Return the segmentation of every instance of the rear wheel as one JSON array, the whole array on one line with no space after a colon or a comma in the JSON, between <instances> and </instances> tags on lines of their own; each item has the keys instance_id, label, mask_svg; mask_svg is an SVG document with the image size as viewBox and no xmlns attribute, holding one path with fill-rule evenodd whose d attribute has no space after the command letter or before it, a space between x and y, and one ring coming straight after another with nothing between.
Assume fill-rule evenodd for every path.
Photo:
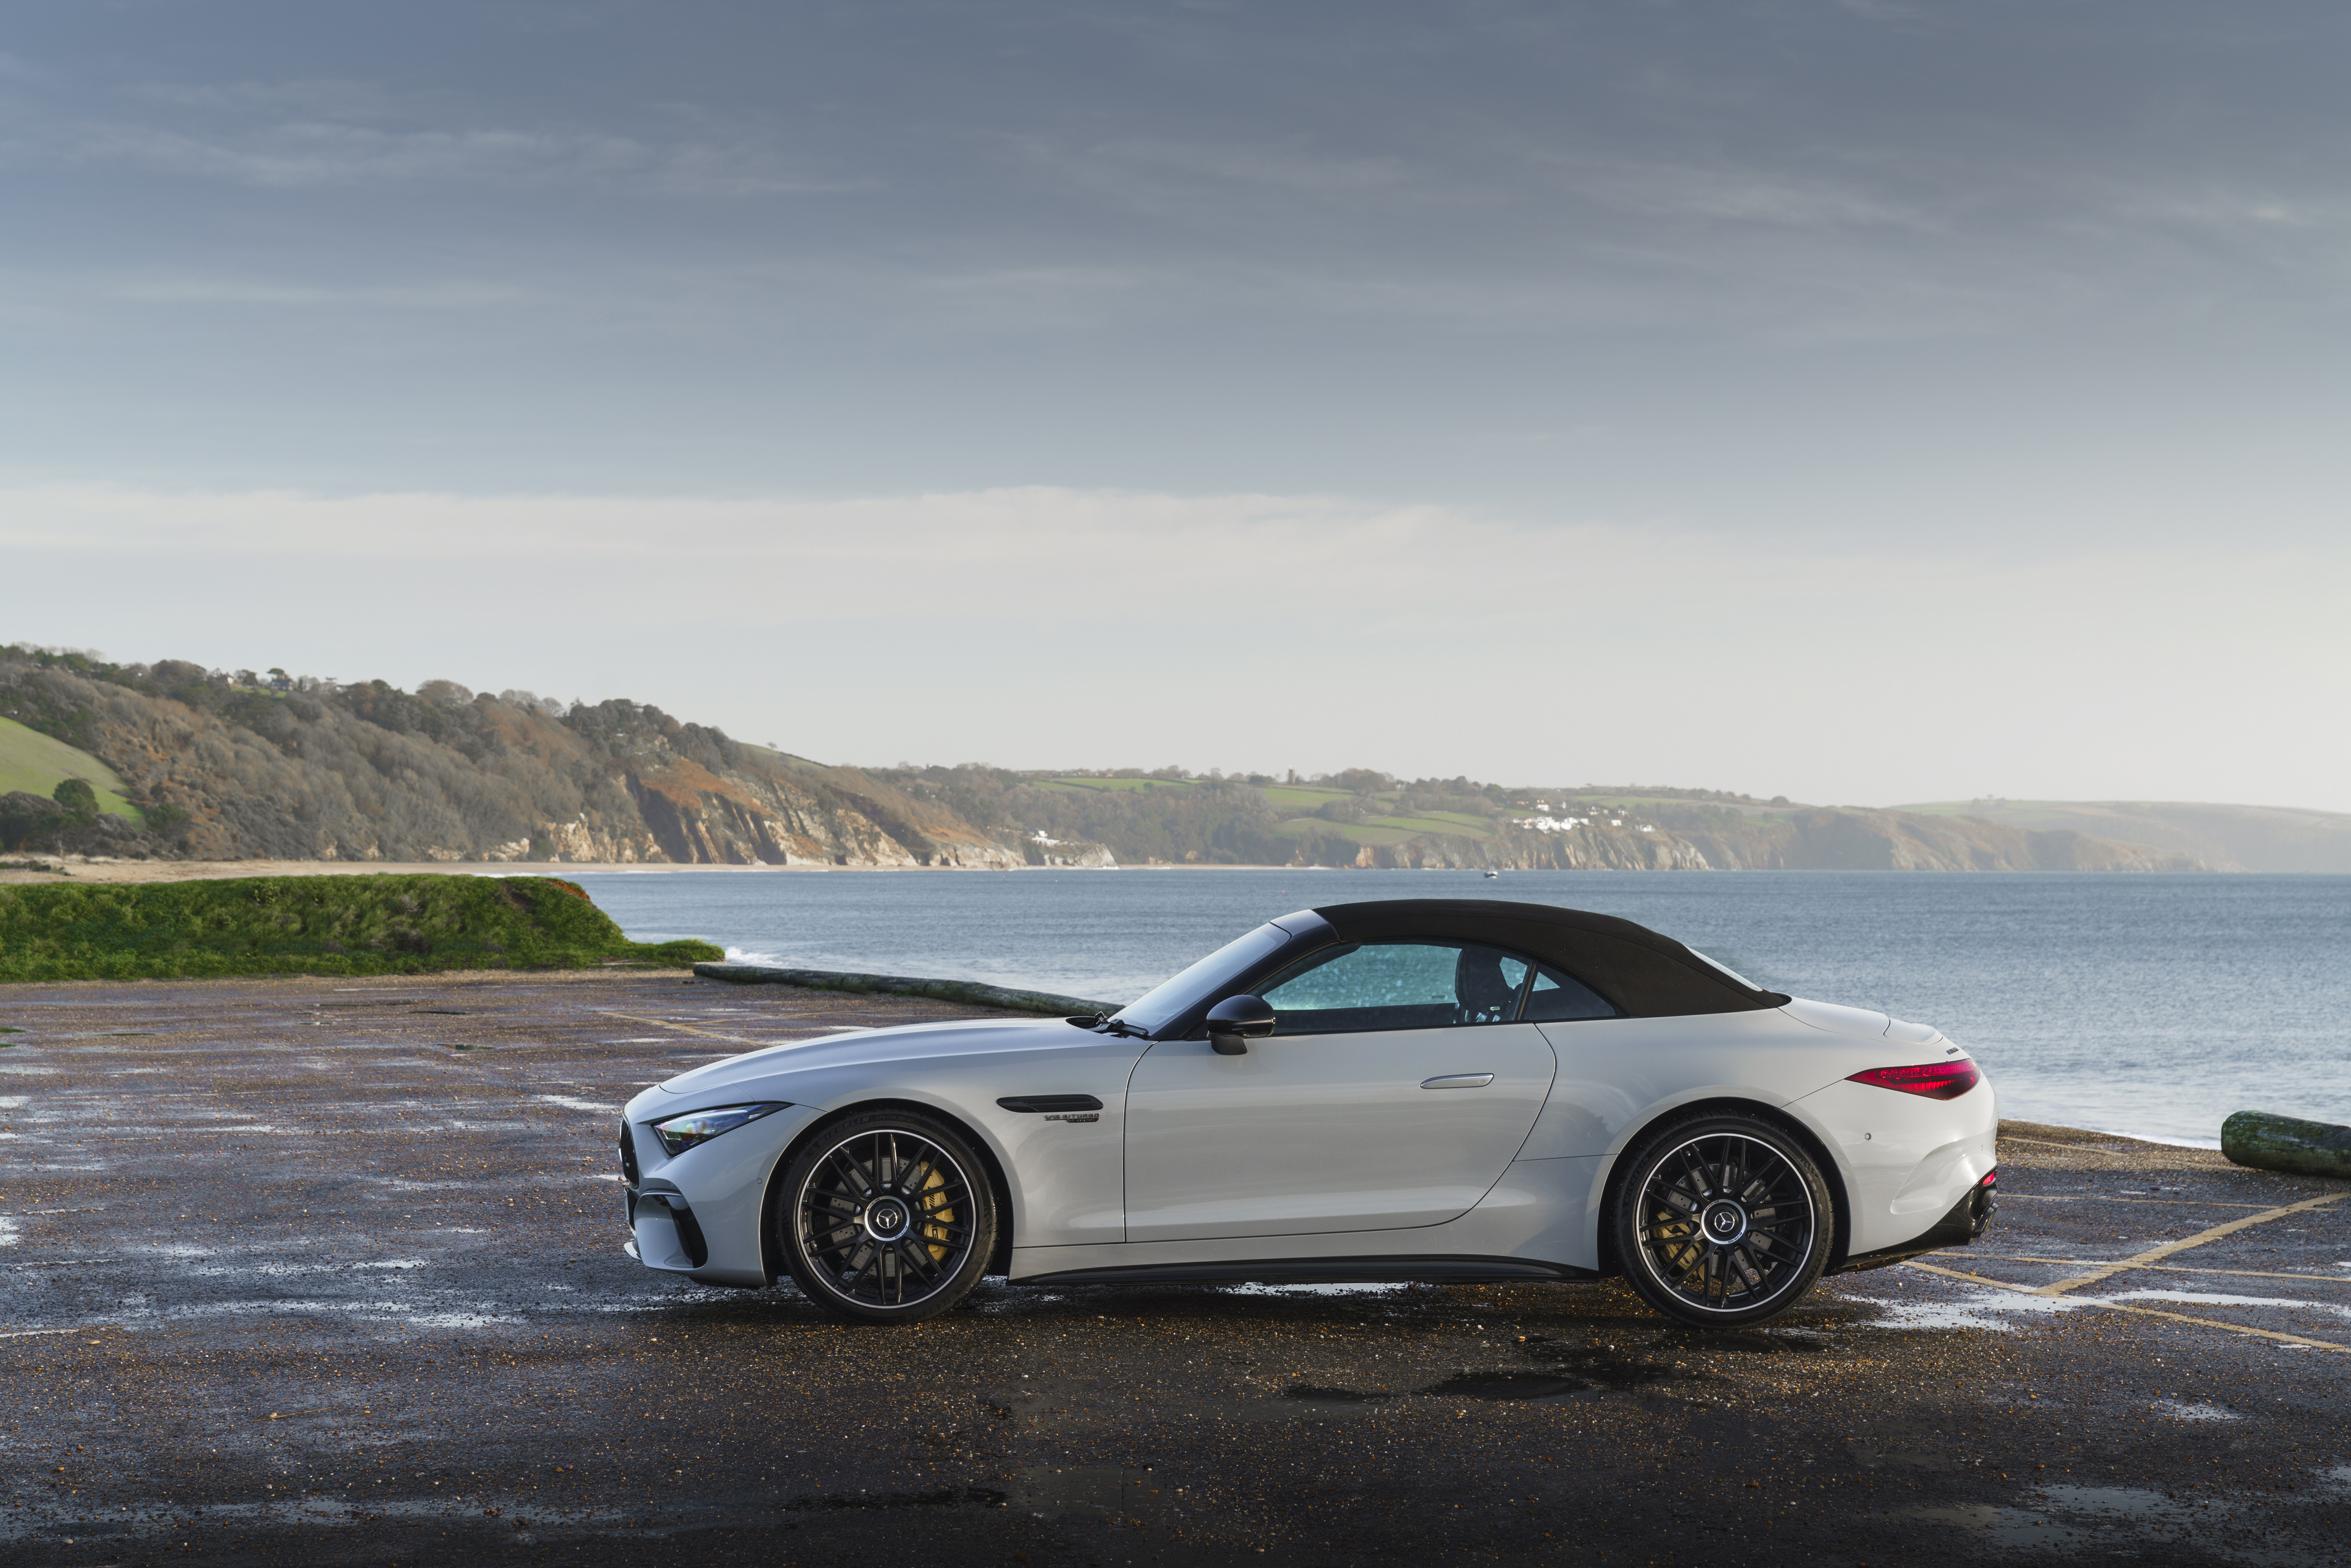
<instances>
[{"instance_id":1,"label":"rear wheel","mask_svg":"<svg viewBox=\"0 0 2351 1568\"><path fill-rule=\"evenodd\" d=\"M941 1121L912 1112L874 1112L850 1117L820 1131L789 1164L775 1210L778 1245L791 1275L806 1295L839 1317L872 1323L911 1322L935 1317L955 1307L977 1283L996 1244L995 1198L984 1168L966 1140Z\"/></svg>"},{"instance_id":2,"label":"rear wheel","mask_svg":"<svg viewBox=\"0 0 2351 1568\"><path fill-rule=\"evenodd\" d=\"M1777 1315L1802 1296L1821 1273L1835 1227L1830 1193L1814 1163L1792 1136L1761 1118L1739 1114L1702 1114L1668 1124L1649 1134L1630 1153L1615 1207L1616 1242L1630 1284L1654 1308L1686 1323L1715 1327L1750 1323Z\"/></svg>"}]
</instances>

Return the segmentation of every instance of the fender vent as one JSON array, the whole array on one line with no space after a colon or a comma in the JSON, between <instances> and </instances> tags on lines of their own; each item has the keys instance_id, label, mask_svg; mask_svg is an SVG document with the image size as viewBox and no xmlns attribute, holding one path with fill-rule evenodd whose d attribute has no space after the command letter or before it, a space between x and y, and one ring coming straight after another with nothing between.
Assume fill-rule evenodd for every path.
<instances>
[{"instance_id":1,"label":"fender vent","mask_svg":"<svg viewBox=\"0 0 2351 1568\"><path fill-rule=\"evenodd\" d=\"M1046 1094L1000 1098L996 1102L1001 1108L1017 1113L1062 1113L1102 1110L1102 1100L1089 1094Z\"/></svg>"}]
</instances>

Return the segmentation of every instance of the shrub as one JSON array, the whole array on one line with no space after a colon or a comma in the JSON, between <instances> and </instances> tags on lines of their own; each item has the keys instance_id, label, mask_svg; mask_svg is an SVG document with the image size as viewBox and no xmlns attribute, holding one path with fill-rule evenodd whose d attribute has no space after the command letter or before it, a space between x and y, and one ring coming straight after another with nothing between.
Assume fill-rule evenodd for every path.
<instances>
[{"instance_id":1,"label":"shrub","mask_svg":"<svg viewBox=\"0 0 2351 1568\"><path fill-rule=\"evenodd\" d=\"M137 884L54 884L0 889L0 981L204 977L266 974L372 975L494 967L573 968L618 961L680 966L724 956L722 948L693 939L653 945L631 942L576 884L551 879L415 874L266 878Z\"/></svg>"},{"instance_id":2,"label":"shrub","mask_svg":"<svg viewBox=\"0 0 2351 1568\"><path fill-rule=\"evenodd\" d=\"M78 778L68 778L60 782L52 792L52 799L77 819L93 818L99 811L99 802L94 788L87 781Z\"/></svg>"}]
</instances>

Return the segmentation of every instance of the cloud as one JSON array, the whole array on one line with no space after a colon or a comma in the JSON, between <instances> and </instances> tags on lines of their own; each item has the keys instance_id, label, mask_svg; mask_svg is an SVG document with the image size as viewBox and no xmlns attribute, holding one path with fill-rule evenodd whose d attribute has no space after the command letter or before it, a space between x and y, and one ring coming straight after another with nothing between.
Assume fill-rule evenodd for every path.
<instances>
[{"instance_id":1,"label":"cloud","mask_svg":"<svg viewBox=\"0 0 2351 1568\"><path fill-rule=\"evenodd\" d=\"M342 120L288 120L237 133L208 133L123 122L84 122L50 140L52 153L65 162L120 164L141 170L265 187L302 188L411 183L626 188L672 195L746 196L841 191L856 188L855 183L814 178L793 170L773 150L755 145L662 144L612 132L539 129L395 130Z\"/></svg>"},{"instance_id":2,"label":"cloud","mask_svg":"<svg viewBox=\"0 0 2351 1568\"><path fill-rule=\"evenodd\" d=\"M288 191L406 184L545 187L725 199L866 189L868 181L818 174L760 119L676 103L636 108L629 128L559 116L517 124L515 105L486 106L453 91L399 89L362 79L321 78L272 81L132 84L110 93L89 87L12 104L0 128L0 159L16 165L107 168ZM92 112L110 99L131 113Z\"/></svg>"},{"instance_id":3,"label":"cloud","mask_svg":"<svg viewBox=\"0 0 2351 1568\"><path fill-rule=\"evenodd\" d=\"M2255 799L2345 810L2346 742L2309 717L2351 706L2351 662L2341 657L2351 548L1997 550L1945 538L1860 550L1731 540L1662 518L1553 518L1318 495L1192 495L1040 486L842 497L180 492L55 485L0 490L0 549L28 580L104 580L108 592L29 604L7 634L46 642L340 674L635 695L821 757L982 757L1023 766L1184 758L1194 765L1372 766L1535 780L1642 777L1854 801L1969 797Z\"/></svg>"}]
</instances>

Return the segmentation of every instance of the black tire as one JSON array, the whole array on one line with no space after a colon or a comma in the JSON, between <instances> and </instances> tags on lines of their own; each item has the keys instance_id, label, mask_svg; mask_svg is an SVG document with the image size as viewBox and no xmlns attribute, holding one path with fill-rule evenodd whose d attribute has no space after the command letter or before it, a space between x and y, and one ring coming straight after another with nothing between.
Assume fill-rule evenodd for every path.
<instances>
[{"instance_id":1,"label":"black tire","mask_svg":"<svg viewBox=\"0 0 2351 1568\"><path fill-rule=\"evenodd\" d=\"M880 1111L855 1114L819 1129L786 1166L774 1209L778 1245L793 1280L810 1299L837 1316L867 1324L924 1322L954 1309L977 1284L996 1248L997 1224L994 1193L985 1166L964 1136L938 1119L913 1112Z\"/></svg>"},{"instance_id":2,"label":"black tire","mask_svg":"<svg viewBox=\"0 0 2351 1568\"><path fill-rule=\"evenodd\" d=\"M1760 1117L1735 1113L1701 1113L1669 1122L1644 1136L1625 1160L1613 1218L1618 1254L1632 1287L1655 1309L1685 1323L1713 1328L1749 1324L1778 1315L1802 1296L1821 1274L1834 1234L1834 1212L1828 1186L1802 1145L1782 1128Z\"/></svg>"}]
</instances>

